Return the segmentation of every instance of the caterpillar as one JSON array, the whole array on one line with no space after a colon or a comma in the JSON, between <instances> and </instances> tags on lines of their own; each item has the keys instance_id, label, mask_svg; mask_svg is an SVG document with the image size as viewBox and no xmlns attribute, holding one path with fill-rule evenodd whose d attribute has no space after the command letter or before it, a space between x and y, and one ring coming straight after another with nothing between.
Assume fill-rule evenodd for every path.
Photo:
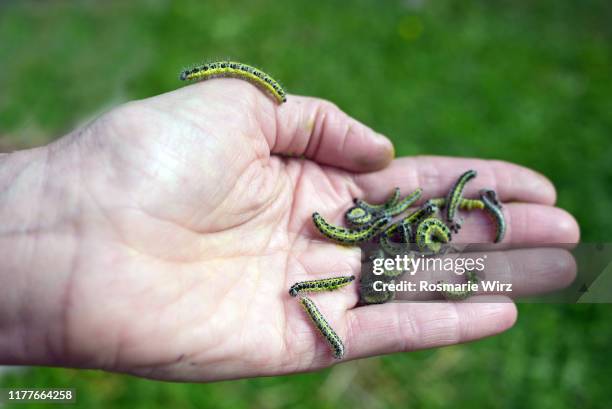
<instances>
[{"instance_id":1,"label":"caterpillar","mask_svg":"<svg viewBox=\"0 0 612 409\"><path fill-rule=\"evenodd\" d=\"M384 235L380 237L380 245L384 252L392 256L396 256L411 255L412 251L411 250L410 244L405 242L401 242L397 243L390 240L388 236Z\"/></svg>"},{"instance_id":2,"label":"caterpillar","mask_svg":"<svg viewBox=\"0 0 612 409\"><path fill-rule=\"evenodd\" d=\"M363 208L358 206L354 206L345 213L345 217L348 223L353 226L357 226L364 225L368 224L374 220L374 216L373 213L368 211Z\"/></svg>"},{"instance_id":3,"label":"caterpillar","mask_svg":"<svg viewBox=\"0 0 612 409\"><path fill-rule=\"evenodd\" d=\"M481 200L484 204L485 210L493 219L496 225L496 231L495 235L494 242L497 243L502 241L505 235L507 228L501 205L497 198L496 192L492 190L482 189L480 192Z\"/></svg>"},{"instance_id":4,"label":"caterpillar","mask_svg":"<svg viewBox=\"0 0 612 409\"><path fill-rule=\"evenodd\" d=\"M327 321L312 300L307 297L300 297L300 303L319 331L325 338L329 344L333 352L334 358L340 359L344 356L345 348L340 338Z\"/></svg>"},{"instance_id":5,"label":"caterpillar","mask_svg":"<svg viewBox=\"0 0 612 409\"><path fill-rule=\"evenodd\" d=\"M382 213L386 216L392 217L400 214L405 211L420 198L423 190L419 188L405 198L393 205L385 209Z\"/></svg>"},{"instance_id":6,"label":"caterpillar","mask_svg":"<svg viewBox=\"0 0 612 409\"><path fill-rule=\"evenodd\" d=\"M399 188L395 188L394 192L390 198L384 204L374 205L368 203L360 199L353 199L356 205L348 210L345 216L348 223L354 226L363 226L372 222L382 216L387 216L391 218L402 213L406 210L420 198L422 191L420 188L400 201L398 200L400 192Z\"/></svg>"},{"instance_id":7,"label":"caterpillar","mask_svg":"<svg viewBox=\"0 0 612 409\"><path fill-rule=\"evenodd\" d=\"M364 305L375 304L380 304L385 303L391 301L395 298L395 292L386 289L382 291L376 291L374 288L374 282L378 280L372 276L364 276L361 280L359 288L360 298L360 304Z\"/></svg>"},{"instance_id":8,"label":"caterpillar","mask_svg":"<svg viewBox=\"0 0 612 409\"><path fill-rule=\"evenodd\" d=\"M385 230L381 236L379 243L386 253L393 256L400 255L412 255L410 243L414 242L412 225L417 226L425 219L438 211L438 207L429 199L423 206L403 219L399 222L392 225ZM392 236L399 231L399 243L391 241Z\"/></svg>"},{"instance_id":9,"label":"caterpillar","mask_svg":"<svg viewBox=\"0 0 612 409\"><path fill-rule=\"evenodd\" d=\"M243 63L231 61L220 61L205 64L186 70L182 71L180 75L180 80L205 80L220 77L232 77L247 80L270 94L280 104L286 102L286 93L277 81L263 71Z\"/></svg>"},{"instance_id":10,"label":"caterpillar","mask_svg":"<svg viewBox=\"0 0 612 409\"><path fill-rule=\"evenodd\" d=\"M396 187L393 191L389 198L384 203L380 204L371 204L361 199L354 198L354 202L356 206L361 208L369 213L377 213L389 208L395 205L399 201L400 195L400 189Z\"/></svg>"},{"instance_id":11,"label":"caterpillar","mask_svg":"<svg viewBox=\"0 0 612 409\"><path fill-rule=\"evenodd\" d=\"M395 293L391 291L387 290L381 291L377 291L373 290L362 292L361 299L364 304L382 304L391 301L395 298Z\"/></svg>"},{"instance_id":12,"label":"caterpillar","mask_svg":"<svg viewBox=\"0 0 612 409\"><path fill-rule=\"evenodd\" d=\"M292 285L289 290L289 294L294 297L303 292L332 291L346 286L356 279L352 274L351 276L346 276L322 279L299 282Z\"/></svg>"},{"instance_id":13,"label":"caterpillar","mask_svg":"<svg viewBox=\"0 0 612 409\"><path fill-rule=\"evenodd\" d=\"M446 200L446 219L449 224L450 229L454 232L458 232L461 227L461 220L457 217L457 213L464 189L467 182L476 176L477 172L473 170L468 170L460 176L448 193Z\"/></svg>"},{"instance_id":14,"label":"caterpillar","mask_svg":"<svg viewBox=\"0 0 612 409\"><path fill-rule=\"evenodd\" d=\"M386 253L392 256L401 255L399 256L407 255L411 255L410 240L411 234L411 230L410 226L401 222L398 222L387 229L381 234L379 242L380 246L384 251ZM395 230L400 231L400 242L393 242L391 239Z\"/></svg>"},{"instance_id":15,"label":"caterpillar","mask_svg":"<svg viewBox=\"0 0 612 409\"><path fill-rule=\"evenodd\" d=\"M448 243L451 239L451 231L441 220L434 217L430 217L420 222L417 228L416 235L416 243L419 249L423 252L428 251L434 254L438 254L442 247L442 243Z\"/></svg>"},{"instance_id":16,"label":"caterpillar","mask_svg":"<svg viewBox=\"0 0 612 409\"><path fill-rule=\"evenodd\" d=\"M389 217L384 216L376 220L369 225L359 228L353 229L349 229L333 225L324 220L324 218L316 211L312 216L316 228L326 237L341 244L345 244L349 245L367 241L381 231L390 221Z\"/></svg>"},{"instance_id":17,"label":"caterpillar","mask_svg":"<svg viewBox=\"0 0 612 409\"><path fill-rule=\"evenodd\" d=\"M485 206L482 200L476 199L472 199L462 198L459 203L459 209L469 211L476 209L482 210ZM437 206L441 209L445 208L446 204L446 198L434 198L429 200L433 204Z\"/></svg>"},{"instance_id":18,"label":"caterpillar","mask_svg":"<svg viewBox=\"0 0 612 409\"><path fill-rule=\"evenodd\" d=\"M450 291L442 291L443 296L448 300L462 300L468 298L472 293L471 289L466 290L462 290L456 291L448 290ZM473 284L478 283L479 280L476 274L472 271L468 271L466 274L468 284ZM438 281L438 285L444 282L442 281Z\"/></svg>"},{"instance_id":19,"label":"caterpillar","mask_svg":"<svg viewBox=\"0 0 612 409\"><path fill-rule=\"evenodd\" d=\"M411 242L412 236L412 228L409 222L405 221L401 221L400 220L398 229L399 237L399 242L402 243L407 243Z\"/></svg>"},{"instance_id":20,"label":"caterpillar","mask_svg":"<svg viewBox=\"0 0 612 409\"><path fill-rule=\"evenodd\" d=\"M430 216L434 215L438 212L439 208L431 201L427 201L418 209L403 219L402 222L403 225L409 225L407 226L418 225L422 221Z\"/></svg>"},{"instance_id":21,"label":"caterpillar","mask_svg":"<svg viewBox=\"0 0 612 409\"><path fill-rule=\"evenodd\" d=\"M389 237L397 231L399 231L403 241L408 242L412 239L412 226L417 225L423 220L428 217L435 214L438 210L438 207L431 201L427 201L418 209L407 216L399 222L394 224L387 229L386 228L385 234Z\"/></svg>"}]
</instances>

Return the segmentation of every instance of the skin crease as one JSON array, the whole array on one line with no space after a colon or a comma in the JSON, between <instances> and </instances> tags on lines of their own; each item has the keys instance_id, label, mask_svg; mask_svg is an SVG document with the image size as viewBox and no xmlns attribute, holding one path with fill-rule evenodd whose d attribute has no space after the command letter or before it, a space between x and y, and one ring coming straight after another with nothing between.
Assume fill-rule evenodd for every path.
<instances>
[{"instance_id":1,"label":"skin crease","mask_svg":"<svg viewBox=\"0 0 612 409\"><path fill-rule=\"evenodd\" d=\"M360 250L327 242L312 225L311 213L318 211L339 225L354 196L382 203L396 185L408 193L422 186L424 197L441 197L459 171L476 169L482 182L469 184L494 188L504 203L509 226L504 243L577 242L579 229L571 215L554 207L555 189L543 176L522 167L503 162L461 158L417 157L392 160L393 148L387 139L342 113L335 105L317 99L290 95L281 107L254 86L238 79L217 79L191 85L159 96L122 105L49 146L0 156L0 281L0 305L0 364L31 364L103 369L168 380L208 381L312 371L335 363L326 344L288 290L294 282L328 277L334 272L359 275ZM398 303L354 308L358 300L356 282L332 293L317 295L316 303L346 346L345 360L459 343L496 334L514 325L516 308L505 297L481 295L481 303ZM481 242L490 239L492 225L466 223L461 233ZM533 273L566 274L570 261L550 271Z\"/></svg>"}]
</instances>

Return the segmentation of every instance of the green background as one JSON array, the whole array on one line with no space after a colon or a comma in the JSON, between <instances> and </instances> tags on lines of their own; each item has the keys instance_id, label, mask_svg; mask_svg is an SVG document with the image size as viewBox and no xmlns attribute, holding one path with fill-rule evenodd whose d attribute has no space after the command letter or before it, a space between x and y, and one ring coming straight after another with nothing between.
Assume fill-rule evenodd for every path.
<instances>
[{"instance_id":1,"label":"green background","mask_svg":"<svg viewBox=\"0 0 612 409\"><path fill-rule=\"evenodd\" d=\"M393 139L398 155L435 154L503 159L534 168L552 179L559 191L558 204L578 218L584 242L608 241L612 227L612 2L591 0L455 1L446 0L358 1L180 1L144 0L136 1L0 1L0 150L44 144L118 103L162 93L180 86L178 72L191 63L229 57L261 67L281 81L291 93L318 96L331 100L353 116ZM40 368L9 374L0 379L2 386L77 388L79 406L94 408L150 408L161 407L210 408L358 407L373 409L390 407L433 408L599 408L612 406L612 308L607 305L556 305L520 304L518 325L505 334L471 344L352 362L312 374L216 383L207 385L161 383L99 372Z\"/></svg>"}]
</instances>

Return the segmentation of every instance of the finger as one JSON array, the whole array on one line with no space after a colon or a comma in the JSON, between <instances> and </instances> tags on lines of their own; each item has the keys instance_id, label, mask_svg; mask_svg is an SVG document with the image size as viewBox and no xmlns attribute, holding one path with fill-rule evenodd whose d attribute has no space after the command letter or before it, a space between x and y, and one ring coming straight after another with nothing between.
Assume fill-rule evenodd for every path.
<instances>
[{"instance_id":1,"label":"finger","mask_svg":"<svg viewBox=\"0 0 612 409\"><path fill-rule=\"evenodd\" d=\"M442 294L436 291L426 290L424 286L442 281L446 283L459 284L466 283L465 272L469 270L474 271L479 279L478 290L475 294L497 294L515 298L548 293L568 287L575 279L577 271L576 261L570 252L560 248L542 247L538 248L485 252L474 252L448 255L440 258L423 259L417 270L413 264L409 266L410 270L402 276L401 281L413 283L413 291L402 288L402 291L396 291L396 300L405 300L420 301L436 299L443 299ZM477 266L474 262L479 261L485 268L467 268L466 260L472 260L473 265ZM451 270L442 268L449 265L456 266Z\"/></svg>"},{"instance_id":2,"label":"finger","mask_svg":"<svg viewBox=\"0 0 612 409\"><path fill-rule=\"evenodd\" d=\"M321 164L335 166L346 170L361 172L382 169L390 163L394 154L392 143L384 136L375 132L371 129L349 116L332 103L319 99L292 95L288 97L288 101L276 110L276 138L271 143L271 152L278 154L304 156Z\"/></svg>"},{"instance_id":3,"label":"finger","mask_svg":"<svg viewBox=\"0 0 612 409\"><path fill-rule=\"evenodd\" d=\"M419 187L423 188L423 198L442 197L446 195L453 184L461 174L469 169L475 169L478 173L477 177L466 185L464 193L465 197L472 198L478 197L478 191L483 188L494 189L502 201L519 201L551 205L555 203L556 195L554 187L550 181L542 175L530 169L511 163L495 160L425 156L396 159L388 168L376 172L355 176L357 192L376 202L382 201L388 196L391 189L397 186L407 193Z\"/></svg>"},{"instance_id":4,"label":"finger","mask_svg":"<svg viewBox=\"0 0 612 409\"><path fill-rule=\"evenodd\" d=\"M479 274L481 281L496 282L512 284L512 291L507 293L500 287L495 287L487 292L480 283L479 288L479 294L499 294L514 298L548 293L568 287L575 279L577 272L576 261L570 252L563 248L540 248L520 249L487 253L484 272ZM454 274L446 274L447 278L437 278L453 282L461 282L462 278ZM475 253L467 257L479 257Z\"/></svg>"},{"instance_id":5,"label":"finger","mask_svg":"<svg viewBox=\"0 0 612 409\"><path fill-rule=\"evenodd\" d=\"M553 244L578 243L580 236L579 227L575 219L569 213L562 209L538 204L514 203L504 204L502 209L507 227L506 233L502 243L510 245L525 245L542 243ZM475 210L470 212L461 212L464 221L461 229L458 234L453 235L453 243L484 243L489 242L493 239L496 227L493 221L484 211Z\"/></svg>"},{"instance_id":6,"label":"finger","mask_svg":"<svg viewBox=\"0 0 612 409\"><path fill-rule=\"evenodd\" d=\"M348 311L346 316L347 328L346 339L347 359L353 359L376 355L410 351L443 346L466 342L497 334L508 329L514 324L517 315L516 306L505 297L493 296L478 296L480 302L460 303L395 303L360 307Z\"/></svg>"}]
</instances>

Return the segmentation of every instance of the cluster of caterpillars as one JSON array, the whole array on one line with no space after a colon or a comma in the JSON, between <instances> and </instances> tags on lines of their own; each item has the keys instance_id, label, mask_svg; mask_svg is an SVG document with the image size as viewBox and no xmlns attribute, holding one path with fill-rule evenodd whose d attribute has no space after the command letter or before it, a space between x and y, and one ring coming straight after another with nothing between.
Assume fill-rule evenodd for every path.
<instances>
[{"instance_id":1,"label":"cluster of caterpillars","mask_svg":"<svg viewBox=\"0 0 612 409\"><path fill-rule=\"evenodd\" d=\"M354 206L348 209L345 215L348 227L337 226L328 222L316 211L312 216L314 225L326 237L340 244L355 245L371 240L378 241L381 248L391 255L416 250L422 253L439 254L444 245L450 243L453 234L460 230L463 220L459 215L459 210L470 211L477 209L484 210L493 218L496 228L494 243L502 241L506 230L506 226L501 205L494 190L482 188L479 199L469 199L462 196L467 183L476 177L476 171L468 170L459 177L450 190L446 197L428 199L420 207L404 216L400 216L421 198L423 190L419 188L401 200L400 188L395 188L387 201L382 204L370 204L361 199L354 199ZM396 216L401 217L393 221Z\"/></svg>"},{"instance_id":2,"label":"cluster of caterpillars","mask_svg":"<svg viewBox=\"0 0 612 409\"><path fill-rule=\"evenodd\" d=\"M419 188L402 199L399 187L394 189L387 201L381 204L371 204L362 199L354 199L354 205L344 214L348 227L334 225L326 221L322 215L317 212L313 213L312 218L315 226L322 235L335 242L344 245L358 245L368 242L374 242L378 247L368 255L370 260L387 256L406 255L411 257L437 255L448 249L453 235L461 229L463 220L459 215L459 211L483 210L493 218L495 226L494 242L498 243L503 240L506 230L506 225L501 205L494 190L488 189L480 189L479 198L465 198L463 194L466 184L477 176L476 170L468 170L459 176L445 197L433 198L426 201L415 210L408 212L421 198L423 190ZM300 301L318 329L328 341L336 358L340 359L344 353L344 347L341 340L311 300L303 296ZM355 278L351 276L324 279L298 283L291 287L290 294L297 297L301 291L333 290L349 284ZM360 288L360 303L365 304L385 303L393 299L394 292L373 291L371 278L362 277ZM441 295L450 300L461 300L471 296L471 291L444 291ZM384 271L384 277L388 280L397 278L404 273L400 270L393 269ZM465 274L469 284L478 282L478 277L471 271Z\"/></svg>"}]
</instances>

